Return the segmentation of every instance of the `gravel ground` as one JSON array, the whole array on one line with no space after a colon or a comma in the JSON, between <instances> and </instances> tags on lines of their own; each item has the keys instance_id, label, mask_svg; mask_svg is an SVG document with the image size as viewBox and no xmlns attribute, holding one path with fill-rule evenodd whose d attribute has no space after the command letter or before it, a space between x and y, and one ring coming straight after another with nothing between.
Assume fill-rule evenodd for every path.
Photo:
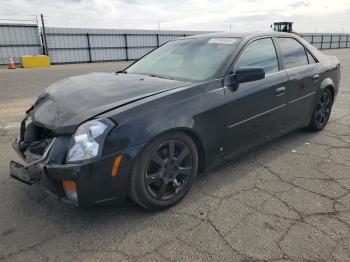
<instances>
[{"instance_id":1,"label":"gravel ground","mask_svg":"<svg viewBox=\"0 0 350 262\"><path fill-rule=\"evenodd\" d=\"M126 65L119 63L70 65L54 66L48 69L21 69L11 72L0 68L0 211L0 261L211 261L258 261L350 261L350 86L350 49L324 51L339 56L342 64L342 76L341 89L334 107L331 119L324 131L316 133L299 130L274 141L226 164L218 169L199 176L193 188L182 202L166 211L155 213L145 211L129 201L123 205L89 210L69 207L52 199L35 186L27 186L9 178L8 161L17 157L8 144L17 131L11 123L15 123L25 106L48 84L66 76L93 71L116 71Z\"/></svg>"}]
</instances>

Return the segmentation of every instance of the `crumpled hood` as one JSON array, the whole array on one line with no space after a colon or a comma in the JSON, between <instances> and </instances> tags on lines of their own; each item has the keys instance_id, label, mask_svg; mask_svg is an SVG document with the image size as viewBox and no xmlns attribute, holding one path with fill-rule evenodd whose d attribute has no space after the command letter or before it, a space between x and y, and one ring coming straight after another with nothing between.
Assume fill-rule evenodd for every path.
<instances>
[{"instance_id":1,"label":"crumpled hood","mask_svg":"<svg viewBox=\"0 0 350 262\"><path fill-rule=\"evenodd\" d=\"M48 87L38 98L31 113L32 121L39 125L52 130L56 133L65 133L74 132L77 125L93 117L110 110L143 98L151 96L168 90L186 85L188 83L179 81L141 75L131 74L99 73L91 73L89 74L71 77L60 81Z\"/></svg>"}]
</instances>

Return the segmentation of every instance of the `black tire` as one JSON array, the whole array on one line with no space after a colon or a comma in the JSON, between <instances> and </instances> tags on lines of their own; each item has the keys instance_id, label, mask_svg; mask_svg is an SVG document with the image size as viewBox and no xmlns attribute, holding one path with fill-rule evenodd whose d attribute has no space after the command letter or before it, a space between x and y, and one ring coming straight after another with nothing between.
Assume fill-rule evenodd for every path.
<instances>
[{"instance_id":1,"label":"black tire","mask_svg":"<svg viewBox=\"0 0 350 262\"><path fill-rule=\"evenodd\" d=\"M194 181L198 171L198 152L195 144L191 138L185 133L181 132L174 132L159 136L149 143L140 154L137 159L131 175L129 192L129 196L137 203L143 207L152 210L158 210L165 209L177 203L184 197L191 187Z\"/></svg>"},{"instance_id":2,"label":"black tire","mask_svg":"<svg viewBox=\"0 0 350 262\"><path fill-rule=\"evenodd\" d=\"M321 131L327 124L330 117L331 111L333 104L333 95L330 89L329 88L325 88L325 89L321 91L320 95L317 101L313 112L312 117L308 126L308 129L312 131Z\"/></svg>"}]
</instances>

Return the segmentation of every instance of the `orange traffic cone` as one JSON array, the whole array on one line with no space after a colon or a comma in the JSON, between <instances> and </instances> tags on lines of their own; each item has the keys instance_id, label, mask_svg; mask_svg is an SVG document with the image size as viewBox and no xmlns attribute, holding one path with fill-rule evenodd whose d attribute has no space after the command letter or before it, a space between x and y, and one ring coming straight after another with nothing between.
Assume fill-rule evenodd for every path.
<instances>
[{"instance_id":1,"label":"orange traffic cone","mask_svg":"<svg viewBox=\"0 0 350 262\"><path fill-rule=\"evenodd\" d=\"M13 58L11 57L9 57L8 68L9 69L16 69L16 67L13 61Z\"/></svg>"}]
</instances>

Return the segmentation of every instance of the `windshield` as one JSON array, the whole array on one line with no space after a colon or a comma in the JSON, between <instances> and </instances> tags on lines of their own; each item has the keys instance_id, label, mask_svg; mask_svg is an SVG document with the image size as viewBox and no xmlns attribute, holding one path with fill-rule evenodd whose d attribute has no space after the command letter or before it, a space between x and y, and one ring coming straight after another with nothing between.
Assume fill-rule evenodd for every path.
<instances>
[{"instance_id":1,"label":"windshield","mask_svg":"<svg viewBox=\"0 0 350 262\"><path fill-rule=\"evenodd\" d=\"M187 39L172 41L160 47L144 57L129 67L126 71L127 73L142 74L166 78L183 79L197 81L203 81L213 78L220 67L233 52L238 43L238 38L218 38L204 39L201 38L197 39Z\"/></svg>"}]
</instances>

